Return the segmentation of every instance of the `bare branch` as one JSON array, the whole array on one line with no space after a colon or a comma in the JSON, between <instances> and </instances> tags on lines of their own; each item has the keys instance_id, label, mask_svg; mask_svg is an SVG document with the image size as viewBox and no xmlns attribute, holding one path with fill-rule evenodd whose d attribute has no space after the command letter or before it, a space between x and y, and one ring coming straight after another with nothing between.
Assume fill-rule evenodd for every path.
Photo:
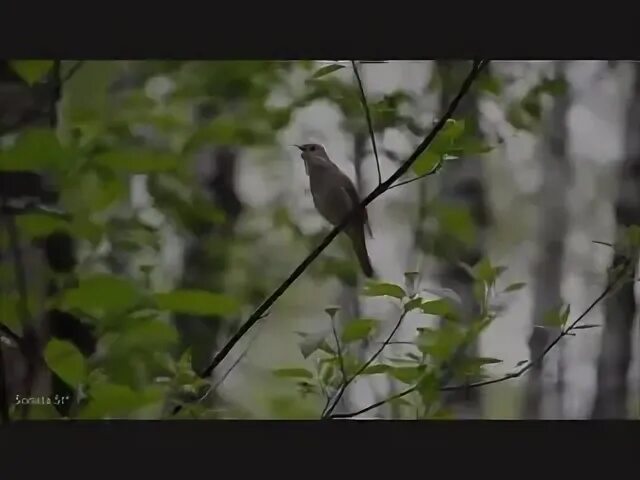
<instances>
[{"instance_id":1,"label":"bare branch","mask_svg":"<svg viewBox=\"0 0 640 480\"><path fill-rule=\"evenodd\" d=\"M314 260L323 252L361 210L386 191L404 174L409 170L411 166L428 147L445 125L447 121L451 117L477 77L489 61L483 60L474 62L474 66L462 85L459 92L452 101L447 110L431 131L419 145L412 154L390 177L376 188L337 225L330 232L323 240L294 270L282 283L250 316L227 342L214 358L210 365L201 373L201 377L208 377L213 371L224 359L235 345L260 319L263 313L269 309L305 271Z\"/></svg>"},{"instance_id":2,"label":"bare branch","mask_svg":"<svg viewBox=\"0 0 640 480\"><path fill-rule=\"evenodd\" d=\"M358 69L356 62L353 60L351 61L357 83L359 88L362 105L364 109L369 133L376 162L378 181L379 186L382 182L382 178L379 159L373 126L371 118L370 111L362 81Z\"/></svg>"},{"instance_id":3,"label":"bare branch","mask_svg":"<svg viewBox=\"0 0 640 480\"><path fill-rule=\"evenodd\" d=\"M445 386L449 379L445 378L440 389L442 391L452 391L476 388L503 382L511 379L520 377L536 364L542 361L547 354L566 336L574 335L572 332L581 321L602 301L615 289L620 281L624 279L630 262L629 261L625 268L621 270L620 274L610 281L602 292L571 324L560 332L555 338L536 359L527 363L519 370L515 372L509 373L499 378L462 385ZM344 414L334 414L327 418L333 419L344 418L351 418L374 409L387 403L410 394L417 390L417 386L413 386L397 394L363 408L355 412Z\"/></svg>"}]
</instances>

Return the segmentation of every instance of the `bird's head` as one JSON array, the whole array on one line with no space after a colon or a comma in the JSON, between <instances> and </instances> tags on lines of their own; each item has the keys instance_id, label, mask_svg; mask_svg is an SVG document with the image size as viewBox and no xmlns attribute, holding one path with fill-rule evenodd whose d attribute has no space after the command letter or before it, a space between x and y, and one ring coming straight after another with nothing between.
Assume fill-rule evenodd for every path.
<instances>
[{"instance_id":1,"label":"bird's head","mask_svg":"<svg viewBox=\"0 0 640 480\"><path fill-rule=\"evenodd\" d=\"M302 152L301 157L306 160L310 160L313 157L319 157L323 159L329 159L325 149L322 145L314 143L307 143L309 144L298 145L294 145Z\"/></svg>"}]
</instances>

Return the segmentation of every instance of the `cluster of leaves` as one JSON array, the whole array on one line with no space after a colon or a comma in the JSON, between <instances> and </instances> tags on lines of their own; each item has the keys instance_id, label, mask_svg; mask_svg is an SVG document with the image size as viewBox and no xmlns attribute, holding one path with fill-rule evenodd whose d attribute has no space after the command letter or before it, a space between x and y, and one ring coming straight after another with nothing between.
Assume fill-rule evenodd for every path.
<instances>
[{"instance_id":1,"label":"cluster of leaves","mask_svg":"<svg viewBox=\"0 0 640 480\"><path fill-rule=\"evenodd\" d=\"M38 240L56 232L69 232L77 242L82 260L74 280L56 279L68 287L48 299L46 307L69 312L91 326L98 339L97 352L87 359L72 342L53 338L42 351L48 367L77 392L77 401L69 415L75 418L104 418L138 416L159 417L172 402L196 398L209 386L192 369L188 352L180 354L181 340L170 315L189 314L218 320L238 315L244 299L225 293L192 289L158 288L150 278L157 265L163 241L160 229L168 218L184 232L197 235L207 225L225 222L224 215L198 190L189 164L194 155L203 145L272 145L279 129L289 124L293 107L269 108L267 99L275 89L286 86L286 74L296 65L292 62L125 62L88 62L63 89L63 104L60 129L32 128L23 130L0 150L0 169L7 171L36 171L48 176L61 194L54 211L44 210L20 215L17 219L22 241ZM144 174L154 210L166 220L153 222L129 205L130 178ZM108 259L114 252L135 255L145 252L150 260L131 276L113 273ZM45 78L54 62L15 61L12 67L31 85ZM21 330L17 293L10 290L1 296L3 314L0 320L18 334ZM133 76L126 88L113 88L118 79ZM195 406L184 414L205 414L204 406ZM41 305L29 298L30 312L36 315Z\"/></svg>"},{"instance_id":2,"label":"cluster of leaves","mask_svg":"<svg viewBox=\"0 0 640 480\"><path fill-rule=\"evenodd\" d=\"M384 336L383 331L389 329L386 321L370 318L351 319L338 331L333 329L337 308L327 308L333 327L317 333L301 333L300 352L311 368L298 366L273 370L274 376L294 381L301 397L312 395L324 401L326 414L337 395L356 379L373 375L385 375L409 388L411 395L392 399L389 403L408 410L418 418L438 418L446 414L442 402L441 389L451 381L463 383L487 378L486 366L502 362L495 358L467 356L464 352L497 317L497 309L491 302L496 296L517 291L523 287L524 283L516 283L497 291L496 284L505 267L492 265L487 258L467 270L473 276L474 288L483 309L473 318L466 318L458 301L448 297L427 299L414 289L416 274L412 272L405 274L405 287L391 283L371 282L364 288L363 295L393 299L400 307L399 318L392 333L408 313L424 315L427 325L417 327L414 337L403 342L403 353L394 356L387 351L397 342L389 336L379 344L383 349L372 348L380 353L363 362L354 355L358 344L365 341L373 345ZM439 325L433 328L433 320L438 320Z\"/></svg>"}]
</instances>

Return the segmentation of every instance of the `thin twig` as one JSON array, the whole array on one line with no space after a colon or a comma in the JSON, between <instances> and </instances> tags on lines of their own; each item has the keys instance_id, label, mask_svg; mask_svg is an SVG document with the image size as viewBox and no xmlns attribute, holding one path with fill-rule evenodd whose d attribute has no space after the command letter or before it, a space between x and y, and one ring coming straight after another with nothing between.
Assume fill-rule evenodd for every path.
<instances>
[{"instance_id":1,"label":"thin twig","mask_svg":"<svg viewBox=\"0 0 640 480\"><path fill-rule=\"evenodd\" d=\"M459 92L452 101L447 110L431 131L408 159L385 181L376 188L339 223L331 231L315 249L299 264L289 276L250 316L220 350L211 363L200 375L207 378L229 353L238 341L250 330L261 317L263 313L269 309L305 271L314 260L323 252L361 210L390 188L392 184L405 174L416 160L427 148L446 124L447 120L451 117L477 77L484 67L488 64L489 60L483 60L479 62L474 62L474 66L462 85Z\"/></svg>"},{"instance_id":2,"label":"thin twig","mask_svg":"<svg viewBox=\"0 0 640 480\"><path fill-rule=\"evenodd\" d=\"M244 349L238 357L232 364L229 368L215 384L196 402L201 403L209 396L215 393L230 374L235 368L246 356L251 347L259 335L258 334L260 330L257 330L254 335L250 339Z\"/></svg>"},{"instance_id":3,"label":"thin twig","mask_svg":"<svg viewBox=\"0 0 640 480\"><path fill-rule=\"evenodd\" d=\"M343 357L340 343L339 338L336 331L334 315L331 315L331 323L333 335L336 342L337 353L339 362L339 366L341 371L342 377L342 383L346 382L347 378L346 370L345 370Z\"/></svg>"},{"instance_id":4,"label":"thin twig","mask_svg":"<svg viewBox=\"0 0 640 480\"><path fill-rule=\"evenodd\" d=\"M217 390L230 374L235 367L241 362L248 352L253 343L258 337L259 330L256 331L254 336L250 339L242 353L238 357L232 364L228 370L224 373L219 381L208 389L195 403L200 403L206 399L210 395L216 392ZM170 414L175 415L183 409L182 405L176 405ZM270 312L266 312L265 314L260 317L260 319L264 318L270 315Z\"/></svg>"},{"instance_id":5,"label":"thin twig","mask_svg":"<svg viewBox=\"0 0 640 480\"><path fill-rule=\"evenodd\" d=\"M396 184L390 187L390 189L396 188L405 185L409 184L422 179L429 176L433 175L439 171L443 164L443 160L444 159L440 158L437 164L428 172L419 176Z\"/></svg>"},{"instance_id":6,"label":"thin twig","mask_svg":"<svg viewBox=\"0 0 640 480\"><path fill-rule=\"evenodd\" d=\"M369 133L376 162L378 181L379 186L382 182L382 178L379 159L373 126L371 118L370 111L362 81L358 69L356 62L353 60L351 61L355 76L359 88L362 105L365 111L366 119Z\"/></svg>"},{"instance_id":7,"label":"thin twig","mask_svg":"<svg viewBox=\"0 0 640 480\"><path fill-rule=\"evenodd\" d=\"M383 344L380 347L358 370L354 375L342 384L335 397L330 407L322 413L322 418L326 418L329 417L335 408L349 385L373 363L380 354L389 343L401 325L403 320L407 313L407 311L403 311L394 327Z\"/></svg>"},{"instance_id":8,"label":"thin twig","mask_svg":"<svg viewBox=\"0 0 640 480\"><path fill-rule=\"evenodd\" d=\"M568 335L577 325L584 318L616 287L618 283L624 276L626 272L626 267L617 278L609 282L601 294L566 328L562 330L537 358L527 363L518 371L506 374L504 376L494 379L462 385L446 386L447 379L440 388L441 391L452 391L476 388L503 382L511 379L520 377L536 364L542 361L547 354L556 346L561 339ZM351 418L374 409L387 403L410 394L417 390L417 386L412 386L406 390L363 408L355 412L343 414L335 414L330 416L331 419L346 418Z\"/></svg>"},{"instance_id":9,"label":"thin twig","mask_svg":"<svg viewBox=\"0 0 640 480\"><path fill-rule=\"evenodd\" d=\"M61 83L64 85L64 84L70 80L85 63L85 61L84 60L80 60L75 63L66 73L63 78Z\"/></svg>"}]
</instances>

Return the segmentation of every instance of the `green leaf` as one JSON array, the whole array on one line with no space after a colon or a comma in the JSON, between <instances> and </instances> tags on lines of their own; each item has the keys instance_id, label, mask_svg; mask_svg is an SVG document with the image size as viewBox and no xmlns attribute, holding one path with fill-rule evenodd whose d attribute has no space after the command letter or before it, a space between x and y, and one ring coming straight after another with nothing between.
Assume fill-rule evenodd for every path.
<instances>
[{"instance_id":1,"label":"green leaf","mask_svg":"<svg viewBox=\"0 0 640 480\"><path fill-rule=\"evenodd\" d=\"M391 370L393 367L383 364L376 364L374 365L369 365L362 373L362 375L371 375L385 373Z\"/></svg>"},{"instance_id":2,"label":"green leaf","mask_svg":"<svg viewBox=\"0 0 640 480\"><path fill-rule=\"evenodd\" d=\"M429 151L430 151L440 156L447 154L454 148L455 144L465 131L465 120L459 120L449 119L443 128L433 141L429 147Z\"/></svg>"},{"instance_id":3,"label":"green leaf","mask_svg":"<svg viewBox=\"0 0 640 480\"><path fill-rule=\"evenodd\" d=\"M44 237L57 231L68 231L70 227L69 222L59 217L51 215L36 213L31 214L25 214L17 217L17 222L20 229L22 231L31 238Z\"/></svg>"},{"instance_id":4,"label":"green leaf","mask_svg":"<svg viewBox=\"0 0 640 480\"><path fill-rule=\"evenodd\" d=\"M369 296L375 297L380 296L390 296L399 299L403 299L406 295L404 289L397 285L389 283L370 283L365 287L364 295Z\"/></svg>"},{"instance_id":5,"label":"green leaf","mask_svg":"<svg viewBox=\"0 0 640 480\"><path fill-rule=\"evenodd\" d=\"M54 338L49 341L44 351L44 357L47 364L51 370L55 373L66 383L70 386L76 387L85 380L87 373L87 369L84 356L72 343Z\"/></svg>"},{"instance_id":6,"label":"green leaf","mask_svg":"<svg viewBox=\"0 0 640 480\"><path fill-rule=\"evenodd\" d=\"M493 147L488 144L483 140L475 137L465 137L456 142L455 146L449 153L456 156L485 154L493 150Z\"/></svg>"},{"instance_id":7,"label":"green leaf","mask_svg":"<svg viewBox=\"0 0 640 480\"><path fill-rule=\"evenodd\" d=\"M325 76L335 71L336 71L346 67L345 66L340 64L332 64L319 68L312 76L312 78L315 79Z\"/></svg>"},{"instance_id":8,"label":"green leaf","mask_svg":"<svg viewBox=\"0 0 640 480\"><path fill-rule=\"evenodd\" d=\"M417 176L425 175L435 169L438 164L440 163L442 156L428 149L419 156L413 164L412 168L414 172Z\"/></svg>"},{"instance_id":9,"label":"green leaf","mask_svg":"<svg viewBox=\"0 0 640 480\"><path fill-rule=\"evenodd\" d=\"M538 95L534 95L528 94L523 99L521 105L522 109L535 120L539 120L541 116L542 112L542 106L540 97Z\"/></svg>"},{"instance_id":10,"label":"green leaf","mask_svg":"<svg viewBox=\"0 0 640 480\"><path fill-rule=\"evenodd\" d=\"M111 275L105 274L96 274L96 275L83 279L77 287L65 291L62 304L67 309L78 309L89 313L98 309L106 312L121 311L128 309L135 305L140 298L140 294L135 285L126 279Z\"/></svg>"},{"instance_id":11,"label":"green leaf","mask_svg":"<svg viewBox=\"0 0 640 480\"><path fill-rule=\"evenodd\" d=\"M374 329L377 323L377 321L373 319L361 318L363 319L357 319L348 323L344 328L342 335L342 340L344 343L348 343L367 338Z\"/></svg>"},{"instance_id":12,"label":"green leaf","mask_svg":"<svg viewBox=\"0 0 640 480\"><path fill-rule=\"evenodd\" d=\"M105 166L115 171L133 174L138 173L145 173L169 171L175 170L181 164L181 157L170 153L137 148L130 149L116 150L96 155L93 160L98 164Z\"/></svg>"},{"instance_id":13,"label":"green leaf","mask_svg":"<svg viewBox=\"0 0 640 480\"><path fill-rule=\"evenodd\" d=\"M410 367L392 367L389 371L390 375L402 382L407 384L411 384L417 381L423 372L426 367L424 366L412 366Z\"/></svg>"},{"instance_id":14,"label":"green leaf","mask_svg":"<svg viewBox=\"0 0 640 480\"><path fill-rule=\"evenodd\" d=\"M563 327L567 320L569 315L570 307L568 305L555 309L551 310L546 313L543 318L543 325L550 327Z\"/></svg>"},{"instance_id":15,"label":"green leaf","mask_svg":"<svg viewBox=\"0 0 640 480\"><path fill-rule=\"evenodd\" d=\"M124 331L118 337L111 346L110 352L124 352L128 354L131 349L150 351L155 352L164 351L178 342L179 338L178 332L174 326L159 319L153 318L145 318L141 319L129 316L125 320Z\"/></svg>"},{"instance_id":16,"label":"green leaf","mask_svg":"<svg viewBox=\"0 0 640 480\"><path fill-rule=\"evenodd\" d=\"M127 417L136 411L144 407L162 402L165 392L165 388L156 386L147 387L144 391L134 391L130 387L123 385L108 383L100 383L92 385L89 394L90 400L86 406L79 414L79 418L86 419L98 419L108 417Z\"/></svg>"},{"instance_id":17,"label":"green leaf","mask_svg":"<svg viewBox=\"0 0 640 480\"><path fill-rule=\"evenodd\" d=\"M551 95L564 95L568 89L568 85L567 81L563 78L554 78L552 79L546 79L538 86L538 91L547 93Z\"/></svg>"},{"instance_id":18,"label":"green leaf","mask_svg":"<svg viewBox=\"0 0 640 480\"><path fill-rule=\"evenodd\" d=\"M440 394L439 390L440 386L438 378L434 372L429 372L429 374L423 376L420 380L417 386L417 390L422 400L426 407L429 407L436 402L439 398Z\"/></svg>"},{"instance_id":19,"label":"green leaf","mask_svg":"<svg viewBox=\"0 0 640 480\"><path fill-rule=\"evenodd\" d=\"M54 64L54 60L13 60L9 62L12 69L24 80L31 86L43 78L52 68Z\"/></svg>"},{"instance_id":20,"label":"green leaf","mask_svg":"<svg viewBox=\"0 0 640 480\"><path fill-rule=\"evenodd\" d=\"M602 325L594 324L583 324L585 325L580 325L573 327L573 330L578 330L587 329L598 328L602 327Z\"/></svg>"},{"instance_id":21,"label":"green leaf","mask_svg":"<svg viewBox=\"0 0 640 480\"><path fill-rule=\"evenodd\" d=\"M473 359L473 361L479 365L494 364L501 363L504 361L499 359L490 357L478 357Z\"/></svg>"},{"instance_id":22,"label":"green leaf","mask_svg":"<svg viewBox=\"0 0 640 480\"><path fill-rule=\"evenodd\" d=\"M314 375L309 371L303 368L283 368L281 369L276 369L272 372L276 377L283 378L299 378L312 379Z\"/></svg>"},{"instance_id":23,"label":"green leaf","mask_svg":"<svg viewBox=\"0 0 640 480\"><path fill-rule=\"evenodd\" d=\"M0 170L13 170L20 171L41 169L46 170L65 170L73 166L79 155L76 150L61 145L53 129L39 128L34 128L25 131L18 136L15 143L9 148L0 152Z\"/></svg>"},{"instance_id":24,"label":"green leaf","mask_svg":"<svg viewBox=\"0 0 640 480\"><path fill-rule=\"evenodd\" d=\"M419 297L418 297L411 300L404 305L404 310L405 312L409 312L422 306L423 299Z\"/></svg>"},{"instance_id":25,"label":"green leaf","mask_svg":"<svg viewBox=\"0 0 640 480\"><path fill-rule=\"evenodd\" d=\"M437 300L427 301L422 304L420 308L426 314L436 315L440 316L444 316L452 312L452 307L450 303L445 299L439 299Z\"/></svg>"},{"instance_id":26,"label":"green leaf","mask_svg":"<svg viewBox=\"0 0 640 480\"><path fill-rule=\"evenodd\" d=\"M427 328L423 328L416 341L416 345L422 353L431 355L437 361L444 361L448 360L462 340L463 334L453 323L444 323L441 327L436 330Z\"/></svg>"},{"instance_id":27,"label":"green leaf","mask_svg":"<svg viewBox=\"0 0 640 480\"><path fill-rule=\"evenodd\" d=\"M507 108L507 112L506 116L507 120L514 128L522 130L531 130L533 126L531 119L526 116L524 111L521 106L517 103L513 103Z\"/></svg>"},{"instance_id":28,"label":"green leaf","mask_svg":"<svg viewBox=\"0 0 640 480\"><path fill-rule=\"evenodd\" d=\"M441 232L454 238L465 244L472 244L476 236L476 228L469 209L461 206L441 205L435 211L439 226Z\"/></svg>"},{"instance_id":29,"label":"green leaf","mask_svg":"<svg viewBox=\"0 0 640 480\"><path fill-rule=\"evenodd\" d=\"M512 292L517 291L525 287L526 286L526 282L517 282L507 286L504 290L504 292Z\"/></svg>"},{"instance_id":30,"label":"green leaf","mask_svg":"<svg viewBox=\"0 0 640 480\"><path fill-rule=\"evenodd\" d=\"M154 298L159 309L174 312L198 315L209 315L213 316L224 315L228 315L239 312L241 306L237 300L232 297L222 294L209 292L201 290L176 290L171 292L155 294Z\"/></svg>"},{"instance_id":31,"label":"green leaf","mask_svg":"<svg viewBox=\"0 0 640 480\"><path fill-rule=\"evenodd\" d=\"M496 75L486 74L481 76L478 80L478 87L483 90L497 96L501 94L503 87L501 79Z\"/></svg>"},{"instance_id":32,"label":"green leaf","mask_svg":"<svg viewBox=\"0 0 640 480\"><path fill-rule=\"evenodd\" d=\"M473 268L474 278L485 282L489 285L493 285L497 277L497 272L490 262L489 258L485 257L478 262Z\"/></svg>"}]
</instances>

